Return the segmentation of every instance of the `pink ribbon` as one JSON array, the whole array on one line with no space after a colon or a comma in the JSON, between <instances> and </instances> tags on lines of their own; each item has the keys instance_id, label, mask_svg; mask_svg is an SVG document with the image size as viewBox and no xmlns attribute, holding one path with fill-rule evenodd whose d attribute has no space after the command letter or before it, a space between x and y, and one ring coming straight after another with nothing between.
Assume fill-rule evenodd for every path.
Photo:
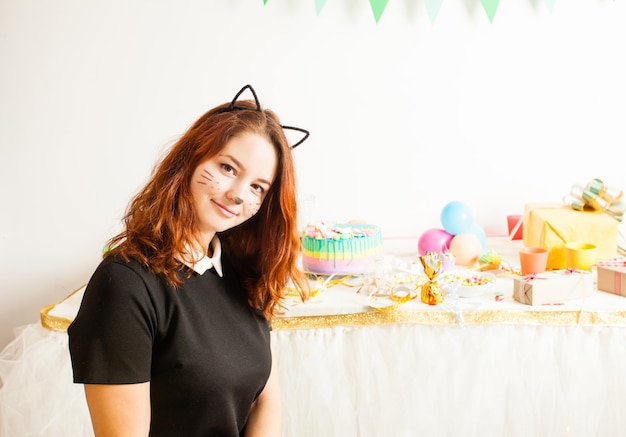
<instances>
[{"instance_id":1,"label":"pink ribbon","mask_svg":"<svg viewBox=\"0 0 626 437\"><path fill-rule=\"evenodd\" d=\"M600 261L595 265L603 267L617 267L626 266L626 258L622 257L618 257L608 260L604 261ZM623 294L621 288L621 277L623 272L618 271L614 271L614 287L615 293L622 296L626 296L626 294Z\"/></svg>"},{"instance_id":2,"label":"pink ribbon","mask_svg":"<svg viewBox=\"0 0 626 437\"><path fill-rule=\"evenodd\" d=\"M565 268L567 269L554 270L554 273L559 274L569 275L574 274L578 274L582 275L585 274L589 274L592 272L585 270L579 270L575 268Z\"/></svg>"},{"instance_id":3,"label":"pink ribbon","mask_svg":"<svg viewBox=\"0 0 626 437\"><path fill-rule=\"evenodd\" d=\"M596 262L596 266L626 266L626 258L620 257L616 258L609 260Z\"/></svg>"},{"instance_id":4,"label":"pink ribbon","mask_svg":"<svg viewBox=\"0 0 626 437\"><path fill-rule=\"evenodd\" d=\"M621 296L621 272L614 272L614 288Z\"/></svg>"},{"instance_id":5,"label":"pink ribbon","mask_svg":"<svg viewBox=\"0 0 626 437\"><path fill-rule=\"evenodd\" d=\"M536 279L548 279L544 277L538 277L536 273L532 273L532 274L527 275L523 277L524 280L528 282L533 280Z\"/></svg>"}]
</instances>

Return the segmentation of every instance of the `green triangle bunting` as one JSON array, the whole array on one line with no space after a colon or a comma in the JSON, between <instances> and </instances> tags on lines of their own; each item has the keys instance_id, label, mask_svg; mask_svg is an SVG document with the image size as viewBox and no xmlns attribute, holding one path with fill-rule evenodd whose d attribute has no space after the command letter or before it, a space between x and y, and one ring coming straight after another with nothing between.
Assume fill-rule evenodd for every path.
<instances>
[{"instance_id":1,"label":"green triangle bunting","mask_svg":"<svg viewBox=\"0 0 626 437\"><path fill-rule=\"evenodd\" d=\"M375 20L378 24L378 22L384 11L387 5L388 1L389 0L370 0L371 7L375 18Z\"/></svg>"},{"instance_id":2,"label":"green triangle bunting","mask_svg":"<svg viewBox=\"0 0 626 437\"><path fill-rule=\"evenodd\" d=\"M438 13L443 2L443 0L424 0L425 6L427 10L431 23L435 23L434 22Z\"/></svg>"},{"instance_id":3,"label":"green triangle bunting","mask_svg":"<svg viewBox=\"0 0 626 437\"><path fill-rule=\"evenodd\" d=\"M319 15L321 11L326 3L326 0L315 0L315 3L316 13Z\"/></svg>"},{"instance_id":4,"label":"green triangle bunting","mask_svg":"<svg viewBox=\"0 0 626 437\"><path fill-rule=\"evenodd\" d=\"M492 22L499 4L500 0L481 0L481 3L483 7L489 18L490 22Z\"/></svg>"}]
</instances>

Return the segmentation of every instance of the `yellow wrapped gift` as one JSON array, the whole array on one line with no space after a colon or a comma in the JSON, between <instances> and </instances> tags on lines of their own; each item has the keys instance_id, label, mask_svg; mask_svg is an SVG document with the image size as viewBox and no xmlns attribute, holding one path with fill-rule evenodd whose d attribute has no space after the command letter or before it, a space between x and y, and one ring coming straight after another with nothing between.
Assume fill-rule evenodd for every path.
<instances>
[{"instance_id":1,"label":"yellow wrapped gift","mask_svg":"<svg viewBox=\"0 0 626 437\"><path fill-rule=\"evenodd\" d=\"M543 206L539 204L527 204L525 208L523 231L523 245L529 247L542 247L549 250L547 265L548 270L567 268L565 261L565 244L571 242L591 243L597 246L598 252L598 260L604 260L614 258L617 252L619 222L603 212L591 211L577 211L565 206Z\"/></svg>"}]
</instances>

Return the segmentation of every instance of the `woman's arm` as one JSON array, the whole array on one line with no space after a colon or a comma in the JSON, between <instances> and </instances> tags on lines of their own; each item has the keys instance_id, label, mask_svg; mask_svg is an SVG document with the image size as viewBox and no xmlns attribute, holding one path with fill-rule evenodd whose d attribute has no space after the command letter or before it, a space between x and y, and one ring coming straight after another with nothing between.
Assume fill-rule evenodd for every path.
<instances>
[{"instance_id":1,"label":"woman's arm","mask_svg":"<svg viewBox=\"0 0 626 437\"><path fill-rule=\"evenodd\" d=\"M275 356L272 350L272 366L269 378L263 390L252 406L250 412L246 427L245 437L280 437L282 434L282 405L278 371Z\"/></svg>"},{"instance_id":2,"label":"woman's arm","mask_svg":"<svg viewBox=\"0 0 626 437\"><path fill-rule=\"evenodd\" d=\"M150 384L146 383L115 385L85 384L85 392L94 431L96 437L148 437L150 426Z\"/></svg>"}]
</instances>

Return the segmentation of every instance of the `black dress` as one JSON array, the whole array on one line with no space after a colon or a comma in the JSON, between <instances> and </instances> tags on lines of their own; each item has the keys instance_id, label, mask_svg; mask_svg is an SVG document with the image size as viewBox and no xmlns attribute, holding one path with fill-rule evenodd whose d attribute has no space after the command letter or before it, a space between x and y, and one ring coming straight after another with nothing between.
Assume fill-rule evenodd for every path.
<instances>
[{"instance_id":1,"label":"black dress","mask_svg":"<svg viewBox=\"0 0 626 437\"><path fill-rule=\"evenodd\" d=\"M68 329L70 350L75 383L120 384L150 382L151 408L151 437L239 436L245 426L250 407L265 386L271 370L270 327L263 315L249 306L245 292L240 286L228 264L224 261L224 276L220 277L213 268L201 275L195 272L178 290L168 286L163 278L148 272L139 264L109 257L102 261L89 282L78 315Z\"/></svg>"}]
</instances>

